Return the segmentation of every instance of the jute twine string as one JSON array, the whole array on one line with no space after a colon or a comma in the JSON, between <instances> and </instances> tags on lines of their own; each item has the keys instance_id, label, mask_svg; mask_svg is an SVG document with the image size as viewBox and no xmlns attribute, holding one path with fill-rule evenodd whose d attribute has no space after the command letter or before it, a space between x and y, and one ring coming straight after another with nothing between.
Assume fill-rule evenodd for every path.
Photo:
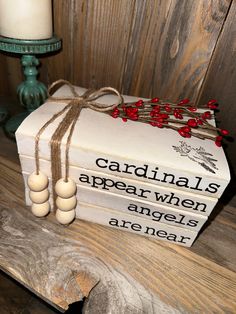
<instances>
[{"instance_id":1,"label":"jute twine string","mask_svg":"<svg viewBox=\"0 0 236 314\"><path fill-rule=\"evenodd\" d=\"M123 102L123 97L117 90L111 87L106 87L96 90L88 90L82 95L78 95L73 85L69 82L65 80L57 80L48 88L48 102L67 103L67 105L61 110L52 116L52 118L45 123L38 132L35 139L35 156L36 174L39 174L40 169L39 154L39 143L41 135L49 125L66 112L65 116L59 124L52 136L50 141L51 155L51 166L54 207L55 209L55 204L56 196L54 190L56 182L62 177L61 164L61 141L65 133L69 130L69 133L66 140L65 155L65 172L64 179L67 183L69 175L69 150L74 129L82 108L89 108L95 111L104 112L112 111L115 107ZM52 90L53 90L63 84L68 85L73 96L67 97L59 97L51 96ZM106 94L114 94L118 96L118 103L111 105L98 103L95 101Z\"/></svg>"}]
</instances>

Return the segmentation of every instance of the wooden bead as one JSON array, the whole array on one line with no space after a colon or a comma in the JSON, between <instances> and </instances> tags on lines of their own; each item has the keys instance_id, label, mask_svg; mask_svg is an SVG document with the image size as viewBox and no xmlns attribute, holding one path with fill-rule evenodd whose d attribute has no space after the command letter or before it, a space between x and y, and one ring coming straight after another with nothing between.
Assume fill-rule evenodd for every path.
<instances>
[{"instance_id":1,"label":"wooden bead","mask_svg":"<svg viewBox=\"0 0 236 314\"><path fill-rule=\"evenodd\" d=\"M58 196L64 198L69 198L76 194L76 185L74 181L71 179L69 177L67 183L64 178L62 178L57 181L55 186L55 190Z\"/></svg>"},{"instance_id":2,"label":"wooden bead","mask_svg":"<svg viewBox=\"0 0 236 314\"><path fill-rule=\"evenodd\" d=\"M39 192L31 191L29 192L29 196L32 202L35 203L39 204L43 203L47 201L49 197L49 193L48 189L44 189L46 190L43 190Z\"/></svg>"},{"instance_id":3,"label":"wooden bead","mask_svg":"<svg viewBox=\"0 0 236 314\"><path fill-rule=\"evenodd\" d=\"M77 200L75 195L69 198L67 198L57 197L56 202L57 207L61 210L64 211L69 211L75 208L76 206Z\"/></svg>"},{"instance_id":4,"label":"wooden bead","mask_svg":"<svg viewBox=\"0 0 236 314\"><path fill-rule=\"evenodd\" d=\"M48 201L46 202L45 202L41 204L39 204L33 203L31 207L32 212L35 216L39 217L43 217L47 215L49 213L50 209L50 205Z\"/></svg>"},{"instance_id":5,"label":"wooden bead","mask_svg":"<svg viewBox=\"0 0 236 314\"><path fill-rule=\"evenodd\" d=\"M56 214L56 219L57 219L59 223L66 225L71 223L74 220L75 216L75 210L66 211L62 211L59 209L57 209Z\"/></svg>"},{"instance_id":6,"label":"wooden bead","mask_svg":"<svg viewBox=\"0 0 236 314\"><path fill-rule=\"evenodd\" d=\"M29 175L28 180L28 185L31 191L39 192L47 188L48 184L48 177L46 175L39 171L39 174L36 174L36 172L33 172L33 173Z\"/></svg>"}]
</instances>

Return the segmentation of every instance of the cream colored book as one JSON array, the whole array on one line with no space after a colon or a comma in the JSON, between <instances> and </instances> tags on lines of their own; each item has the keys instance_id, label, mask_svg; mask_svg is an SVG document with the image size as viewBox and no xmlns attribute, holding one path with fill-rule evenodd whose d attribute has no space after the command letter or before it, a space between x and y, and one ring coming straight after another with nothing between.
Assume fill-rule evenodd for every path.
<instances>
[{"instance_id":1,"label":"cream colored book","mask_svg":"<svg viewBox=\"0 0 236 314\"><path fill-rule=\"evenodd\" d=\"M105 208L109 208L113 210L122 211L122 212L151 220L155 222L160 222L189 229L193 231L199 231L207 220L207 217L202 215L189 213L190 212L175 209L170 207L159 205L154 205L149 202L141 202L133 198L129 197L125 197L112 193L105 192L94 189L88 188L83 186L77 185L77 192L76 194L77 202L81 202L90 204ZM25 193L26 205L31 207L32 203L29 196L29 189L26 184ZM49 182L50 198L49 200L52 210L53 206L51 180ZM29 174L25 173L23 174L25 183L27 182L27 178ZM75 212L78 214L78 205Z\"/></svg>"},{"instance_id":2,"label":"cream colored book","mask_svg":"<svg viewBox=\"0 0 236 314\"><path fill-rule=\"evenodd\" d=\"M198 234L199 233L190 230L152 221L131 215L118 211L108 209L90 205L91 204L82 203L78 202L78 211L77 218L106 226L117 229L122 231L126 231L145 236L153 238L157 240L161 240L180 245L189 247L192 245Z\"/></svg>"},{"instance_id":3,"label":"cream colored book","mask_svg":"<svg viewBox=\"0 0 236 314\"><path fill-rule=\"evenodd\" d=\"M120 210L114 210L109 208L98 206L100 202L104 204L104 195L101 197L95 194L96 192L90 189L90 191L85 191L85 188L82 187L78 189L80 197L76 207L76 218L118 229L131 232L160 240L163 240L185 246L191 246L197 236L199 228L191 230L188 225L187 228L180 227L167 220L166 223L150 219L144 218L135 214L127 213L123 208L119 207ZM26 203L29 207L31 205L31 201L29 197L29 191L27 188L25 192L26 198ZM83 201L88 198L97 204L90 204ZM115 196L112 204L115 204L115 200L119 196ZM50 198L50 202L52 205L52 198ZM109 203L109 199L105 202L105 203ZM98 202L94 199L97 197Z\"/></svg>"},{"instance_id":4,"label":"cream colored book","mask_svg":"<svg viewBox=\"0 0 236 314\"><path fill-rule=\"evenodd\" d=\"M70 176L78 185L103 192L110 192L121 196L133 198L140 201L148 201L153 205L171 207L177 210L186 210L186 211L207 216L211 213L218 200L214 198L167 187L160 186L139 181L115 176L95 171L85 169L73 166L70 166L69 170ZM20 159L23 172L31 174L35 169L35 160L30 157L20 155ZM51 166L50 162L42 159L40 159L40 169L51 178ZM61 166L64 173L64 165Z\"/></svg>"},{"instance_id":5,"label":"cream colored book","mask_svg":"<svg viewBox=\"0 0 236 314\"><path fill-rule=\"evenodd\" d=\"M83 109L75 127L71 142L69 155L70 165L115 176L145 182L159 186L166 187L217 198L221 196L230 179L230 174L223 149L216 146L213 141L194 138L184 139L176 132L170 129L153 127L147 124L134 121L123 122L122 119L114 119L107 115L88 109ZM33 112L25 119L16 132L16 137L19 154L33 157L35 137L40 128L57 112L63 108L66 104L49 102L43 105ZM49 142L51 137L63 116L47 128L42 134L39 146L41 159L50 160L50 147ZM112 104L116 103L116 97L108 95L98 99L103 103ZM62 96L71 95L67 85L56 92L56 96ZM64 135L61 146L62 158L63 163L66 139L68 134ZM125 101L136 101L137 97L125 96ZM80 94L86 90L78 87L76 91Z\"/></svg>"}]
</instances>

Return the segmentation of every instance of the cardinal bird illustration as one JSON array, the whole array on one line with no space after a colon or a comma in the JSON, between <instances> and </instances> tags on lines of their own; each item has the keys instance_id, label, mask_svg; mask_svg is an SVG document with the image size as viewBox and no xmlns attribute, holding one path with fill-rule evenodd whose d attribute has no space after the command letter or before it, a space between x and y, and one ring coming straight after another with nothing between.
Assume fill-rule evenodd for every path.
<instances>
[{"instance_id":1,"label":"cardinal bird illustration","mask_svg":"<svg viewBox=\"0 0 236 314\"><path fill-rule=\"evenodd\" d=\"M213 158L212 159L213 154L206 152L206 151L203 147L195 148L191 147L191 145L187 145L187 143L183 141L180 141L180 146L172 146L176 152L180 153L181 156L184 156L197 163L207 170L208 171L215 174L215 170L218 170L215 163L217 160Z\"/></svg>"}]
</instances>

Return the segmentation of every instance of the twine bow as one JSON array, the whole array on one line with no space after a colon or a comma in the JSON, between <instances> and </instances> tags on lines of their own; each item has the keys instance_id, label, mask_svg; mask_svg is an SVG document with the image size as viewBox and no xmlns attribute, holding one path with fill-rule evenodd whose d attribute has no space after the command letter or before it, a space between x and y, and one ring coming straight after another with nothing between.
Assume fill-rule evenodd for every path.
<instances>
[{"instance_id":1,"label":"twine bow","mask_svg":"<svg viewBox=\"0 0 236 314\"><path fill-rule=\"evenodd\" d=\"M69 174L69 151L71 140L75 126L81 111L84 108L88 108L100 112L105 112L112 111L115 107L123 102L123 97L117 90L111 87L106 87L95 90L88 90L83 95L79 95L72 84L65 80L57 80L48 88L48 102L55 102L67 103L67 105L61 110L52 116L52 118L45 123L38 132L35 139L35 154L36 172L38 175L40 166L39 161L39 144L40 136L49 125L66 112L65 116L59 124L52 136L50 141L51 153L52 191L53 189L54 208L56 196L54 192L54 187L58 179L62 178L61 163L61 141L68 128L69 132L66 142L65 155L65 174L64 179L67 183ZM68 85L73 96L57 97L51 95L53 89L58 88L57 87L62 84ZM106 94L114 94L118 96L118 103L111 105L98 103L95 101Z\"/></svg>"},{"instance_id":2,"label":"twine bow","mask_svg":"<svg viewBox=\"0 0 236 314\"><path fill-rule=\"evenodd\" d=\"M123 102L123 97L115 88L109 87L104 87L97 90L93 90L91 89L87 90L84 94L80 95L77 93L73 85L68 81L60 79L51 84L51 85L48 89L48 100L50 101L65 102L69 102L67 106L75 105L79 106L81 109L84 108L89 108L95 111L101 112L105 112L113 110L116 106ZM56 97L51 95L52 90L59 86L59 85L64 84L68 86L73 96L69 97ZM117 104L110 105L106 104L99 103L94 100L96 100L103 96L109 94L114 94L118 96L119 100Z\"/></svg>"}]
</instances>

